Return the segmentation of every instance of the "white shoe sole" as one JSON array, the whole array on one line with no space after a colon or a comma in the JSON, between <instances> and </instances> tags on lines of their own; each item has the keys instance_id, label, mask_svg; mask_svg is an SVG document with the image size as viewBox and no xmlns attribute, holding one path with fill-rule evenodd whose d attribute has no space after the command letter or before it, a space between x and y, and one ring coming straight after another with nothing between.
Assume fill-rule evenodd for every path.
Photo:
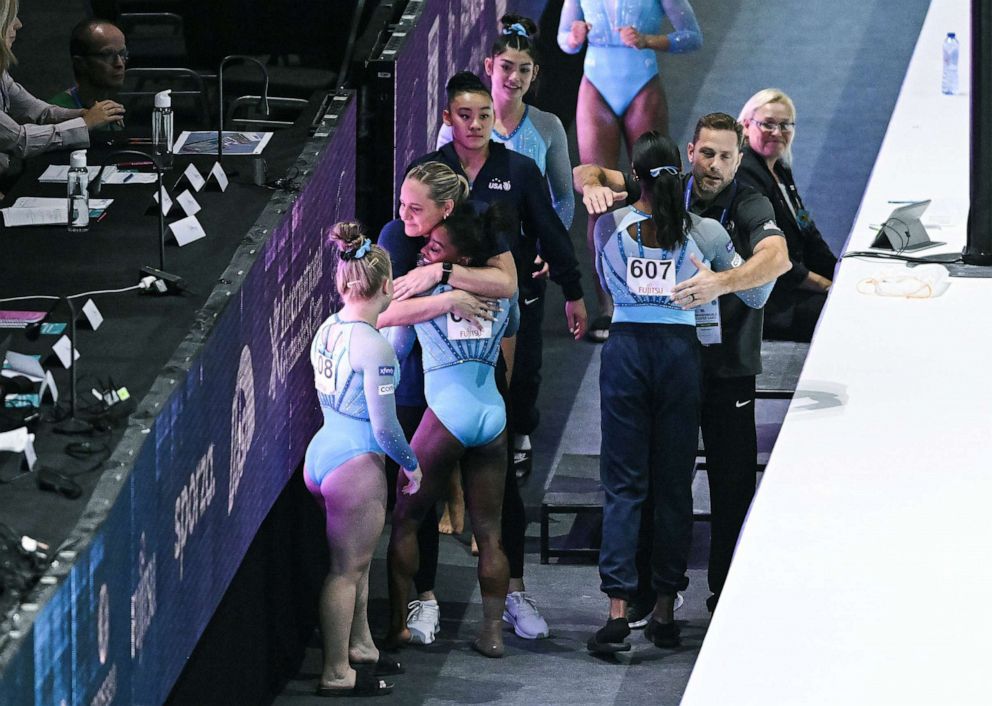
<instances>
[{"instance_id":1,"label":"white shoe sole","mask_svg":"<svg viewBox=\"0 0 992 706\"><path fill-rule=\"evenodd\" d=\"M428 645L431 644L435 641L437 632L439 632L440 626L438 621L434 626L434 630L430 632L422 632L413 626L407 625L407 629L411 632L410 644Z\"/></svg>"},{"instance_id":2,"label":"white shoe sole","mask_svg":"<svg viewBox=\"0 0 992 706\"><path fill-rule=\"evenodd\" d=\"M523 632L517 625L508 611L504 611L502 620L512 626L515 634L524 639L532 640L541 639L549 637L549 631L545 631L536 635Z\"/></svg>"}]
</instances>

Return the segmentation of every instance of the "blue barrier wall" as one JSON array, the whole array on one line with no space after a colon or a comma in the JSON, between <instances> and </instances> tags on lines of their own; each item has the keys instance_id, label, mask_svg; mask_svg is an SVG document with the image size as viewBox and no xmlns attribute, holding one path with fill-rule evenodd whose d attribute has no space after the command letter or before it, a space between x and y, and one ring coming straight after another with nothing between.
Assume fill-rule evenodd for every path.
<instances>
[{"instance_id":1,"label":"blue barrier wall","mask_svg":"<svg viewBox=\"0 0 992 706\"><path fill-rule=\"evenodd\" d=\"M334 102L333 134L308 144L297 164L306 181L297 196L276 196L247 236L183 342L139 407L71 538L28 603L21 606L16 642L1 655L0 704L157 704L164 701L224 593L256 531L297 465L321 419L307 354L313 332L334 307L334 250L324 246L326 226L354 216L355 107L352 99Z\"/></svg>"}]
</instances>

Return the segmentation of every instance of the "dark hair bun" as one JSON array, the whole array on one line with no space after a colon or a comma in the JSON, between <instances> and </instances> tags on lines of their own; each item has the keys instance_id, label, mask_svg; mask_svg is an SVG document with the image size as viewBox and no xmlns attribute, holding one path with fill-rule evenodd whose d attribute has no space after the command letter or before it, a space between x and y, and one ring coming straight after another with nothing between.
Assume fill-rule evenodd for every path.
<instances>
[{"instance_id":1,"label":"dark hair bun","mask_svg":"<svg viewBox=\"0 0 992 706\"><path fill-rule=\"evenodd\" d=\"M536 41L539 29L533 20L525 16L513 14L506 14L500 19L501 31L505 33L515 24L518 24L525 29L529 38Z\"/></svg>"}]
</instances>

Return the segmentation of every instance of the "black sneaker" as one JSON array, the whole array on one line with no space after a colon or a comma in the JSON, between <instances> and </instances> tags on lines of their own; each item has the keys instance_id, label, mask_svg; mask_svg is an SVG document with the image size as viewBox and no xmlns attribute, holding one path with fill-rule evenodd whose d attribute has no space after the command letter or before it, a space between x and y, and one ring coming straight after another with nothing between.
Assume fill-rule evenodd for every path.
<instances>
[{"instance_id":1,"label":"black sneaker","mask_svg":"<svg viewBox=\"0 0 992 706\"><path fill-rule=\"evenodd\" d=\"M522 480L528 476L532 470L532 449L523 450L515 449L513 453L513 472L518 480Z\"/></svg>"},{"instance_id":2,"label":"black sneaker","mask_svg":"<svg viewBox=\"0 0 992 706\"><path fill-rule=\"evenodd\" d=\"M628 626L631 630L644 628L647 624L652 615L655 604L654 598L649 599L636 599L628 603L627 612L627 618Z\"/></svg>"},{"instance_id":3,"label":"black sneaker","mask_svg":"<svg viewBox=\"0 0 992 706\"><path fill-rule=\"evenodd\" d=\"M592 653L609 654L631 650L631 645L625 639L631 633L624 618L608 619L608 623L589 639L587 645L588 651Z\"/></svg>"},{"instance_id":4,"label":"black sneaker","mask_svg":"<svg viewBox=\"0 0 992 706\"><path fill-rule=\"evenodd\" d=\"M677 623L673 622L664 624L651 619L645 628L644 634L647 639L654 643L657 647L668 649L680 646L680 629Z\"/></svg>"}]
</instances>

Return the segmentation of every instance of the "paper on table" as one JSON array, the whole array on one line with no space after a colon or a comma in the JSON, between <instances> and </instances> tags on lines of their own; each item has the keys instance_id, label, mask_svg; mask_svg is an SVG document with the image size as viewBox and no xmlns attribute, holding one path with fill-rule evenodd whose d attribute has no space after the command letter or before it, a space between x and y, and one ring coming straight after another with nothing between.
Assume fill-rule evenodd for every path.
<instances>
[{"instance_id":1,"label":"paper on table","mask_svg":"<svg viewBox=\"0 0 992 706\"><path fill-rule=\"evenodd\" d=\"M257 132L223 131L224 155L260 155L274 133L268 132ZM175 154L210 155L217 154L217 131L184 131L178 137L173 150Z\"/></svg>"},{"instance_id":2,"label":"paper on table","mask_svg":"<svg viewBox=\"0 0 992 706\"><path fill-rule=\"evenodd\" d=\"M67 182L69 165L49 165L39 178L39 182L50 183ZM112 165L104 168L103 180L105 181L118 170ZM87 168L90 180L94 179L100 169L100 166L90 166Z\"/></svg>"},{"instance_id":3,"label":"paper on table","mask_svg":"<svg viewBox=\"0 0 992 706\"><path fill-rule=\"evenodd\" d=\"M45 377L45 372L38 360L33 356L19 353L12 351L7 351L5 362L8 365L3 368L2 374L6 377L24 376L33 382L41 382Z\"/></svg>"},{"instance_id":4,"label":"paper on table","mask_svg":"<svg viewBox=\"0 0 992 706\"><path fill-rule=\"evenodd\" d=\"M130 184L139 184L154 183L158 180L155 173L147 172L119 171L119 170L109 176L105 176L102 183L111 185Z\"/></svg>"},{"instance_id":5,"label":"paper on table","mask_svg":"<svg viewBox=\"0 0 992 706\"><path fill-rule=\"evenodd\" d=\"M20 197L10 208L0 209L6 227L14 227L36 225L66 224L68 220L66 199L62 198L36 197ZM91 217L97 217L111 205L114 199L89 199Z\"/></svg>"},{"instance_id":6,"label":"paper on table","mask_svg":"<svg viewBox=\"0 0 992 706\"><path fill-rule=\"evenodd\" d=\"M179 246L181 247L196 240L206 237L206 234L196 216L189 216L169 224L169 227Z\"/></svg>"}]
</instances>

